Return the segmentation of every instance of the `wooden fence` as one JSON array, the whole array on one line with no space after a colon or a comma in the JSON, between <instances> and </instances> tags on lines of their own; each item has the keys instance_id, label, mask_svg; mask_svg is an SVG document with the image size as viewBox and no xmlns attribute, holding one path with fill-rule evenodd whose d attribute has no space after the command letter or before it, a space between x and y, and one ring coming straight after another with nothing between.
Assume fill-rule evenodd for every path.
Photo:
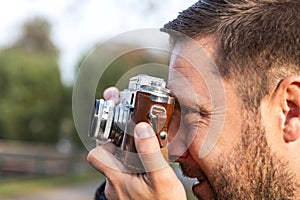
<instances>
[{"instance_id":1,"label":"wooden fence","mask_svg":"<svg viewBox=\"0 0 300 200\"><path fill-rule=\"evenodd\" d=\"M45 175L62 175L72 173L76 173L90 168L86 160L86 156L87 152L83 149L79 150L73 150L67 153L62 153L58 151L55 145L43 144L31 143L27 143L11 141L0 141L0 179L5 179L9 178Z\"/></svg>"}]
</instances>

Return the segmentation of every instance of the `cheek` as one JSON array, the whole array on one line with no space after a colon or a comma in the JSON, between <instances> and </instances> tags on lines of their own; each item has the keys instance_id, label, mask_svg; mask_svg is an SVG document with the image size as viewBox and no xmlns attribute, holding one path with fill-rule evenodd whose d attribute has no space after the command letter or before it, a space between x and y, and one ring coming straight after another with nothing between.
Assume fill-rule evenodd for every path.
<instances>
[{"instance_id":1,"label":"cheek","mask_svg":"<svg viewBox=\"0 0 300 200\"><path fill-rule=\"evenodd\" d=\"M206 148L207 146L207 142L209 142L212 140L209 140L210 136L209 134L213 134L209 131L210 129L210 119L206 117L202 116L197 113L192 113L184 116L183 121L185 125L187 134L186 141L187 146L190 148L197 157L201 157L202 152L200 151L204 150L201 148Z\"/></svg>"},{"instance_id":2,"label":"cheek","mask_svg":"<svg viewBox=\"0 0 300 200\"><path fill-rule=\"evenodd\" d=\"M231 155L236 154L236 148L242 145L241 134L242 134L239 121L235 120L235 124L233 121L225 121L225 124L222 130L219 134L215 132L212 133L218 135L216 139L212 139L208 137L208 138L201 136L197 136L193 143L191 147L192 151L191 153L193 156L198 158L197 163L201 163L205 170L203 170L209 174L216 172L211 171L212 167L217 165L221 162L228 162L228 157ZM208 135L212 134L210 131L206 134Z\"/></svg>"},{"instance_id":3,"label":"cheek","mask_svg":"<svg viewBox=\"0 0 300 200\"><path fill-rule=\"evenodd\" d=\"M194 128L190 130L191 135L194 135L193 139L188 142L190 143L188 149L188 150L191 157L194 163L195 162L199 168L199 166L201 166L201 170L207 175L211 173L210 171L211 171L212 166L216 165L217 159L214 159L217 157L211 156L214 154L208 154L207 156L203 157L201 155L202 150L205 139L205 134L199 133L199 129L196 129Z\"/></svg>"},{"instance_id":4,"label":"cheek","mask_svg":"<svg viewBox=\"0 0 300 200\"><path fill-rule=\"evenodd\" d=\"M184 127L186 134L185 141L186 145L189 149L189 151L193 150L193 151L197 150L199 152L204 140L205 134L203 134L200 127L196 126L184 126Z\"/></svg>"},{"instance_id":5,"label":"cheek","mask_svg":"<svg viewBox=\"0 0 300 200\"><path fill-rule=\"evenodd\" d=\"M202 149L205 139L205 135L207 135L203 133L199 127L190 127L189 130L189 138L188 136L186 142L189 149L189 151L193 156L194 157L200 159L201 151L201 147Z\"/></svg>"},{"instance_id":6,"label":"cheek","mask_svg":"<svg viewBox=\"0 0 300 200\"><path fill-rule=\"evenodd\" d=\"M210 167L216 165L220 157L233 143L230 143L226 138L222 138L223 133L219 134L219 130L215 131L212 127L210 123L202 118L199 122L197 126L191 126L186 130L189 132L189 136L186 141L190 153L194 160L201 166L207 170L204 171L209 172ZM224 141L227 141L225 145Z\"/></svg>"},{"instance_id":7,"label":"cheek","mask_svg":"<svg viewBox=\"0 0 300 200\"><path fill-rule=\"evenodd\" d=\"M169 137L169 142L174 142L174 140L178 141L179 140L187 147L189 147L195 138L196 135L200 128L197 125L197 123L188 123L192 120L189 120L185 117L181 117L180 114L180 112L176 113L175 114L173 117L169 127L169 134L168 139Z\"/></svg>"}]
</instances>

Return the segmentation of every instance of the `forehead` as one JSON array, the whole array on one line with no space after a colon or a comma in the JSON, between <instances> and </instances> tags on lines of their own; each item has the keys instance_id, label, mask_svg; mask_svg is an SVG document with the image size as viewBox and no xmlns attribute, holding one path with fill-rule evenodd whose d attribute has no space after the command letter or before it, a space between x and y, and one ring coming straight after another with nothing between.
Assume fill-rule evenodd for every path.
<instances>
[{"instance_id":1,"label":"forehead","mask_svg":"<svg viewBox=\"0 0 300 200\"><path fill-rule=\"evenodd\" d=\"M204 41L204 45L199 44L199 42L191 41L184 42L179 42L175 44L172 53L170 62L169 79L169 87L175 94L177 98L183 101L188 101L183 103L189 104L193 102L195 104L199 103L206 104L214 104L220 100L220 98L224 98L224 92L221 78L218 72L218 69L214 63L210 55L214 54L212 44ZM221 89L221 93L217 90Z\"/></svg>"}]
</instances>

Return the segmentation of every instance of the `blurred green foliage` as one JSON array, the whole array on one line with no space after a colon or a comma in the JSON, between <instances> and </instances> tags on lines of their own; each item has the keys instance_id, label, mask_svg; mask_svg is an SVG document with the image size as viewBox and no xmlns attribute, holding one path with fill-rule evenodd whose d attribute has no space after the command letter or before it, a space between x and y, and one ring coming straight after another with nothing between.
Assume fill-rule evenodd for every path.
<instances>
[{"instance_id":1,"label":"blurred green foliage","mask_svg":"<svg viewBox=\"0 0 300 200\"><path fill-rule=\"evenodd\" d=\"M141 45L129 43L125 41L120 41L99 46L95 46L94 50L82 56L76 68L82 75L78 77L74 87L80 86L80 90L79 94L72 94L72 88L61 83L58 62L59 52L49 37L51 29L50 24L44 18L35 18L26 22L23 26L23 31L19 39L12 45L4 49L0 50L0 139L12 139L45 142L57 142L61 139L67 139L79 144L86 139L88 127L90 116L90 111L95 98L102 98L103 91L110 86L117 86L122 90L126 88L130 77L143 73L167 79L167 69L158 65L168 66L169 57L168 53L159 51L154 52L148 49L143 49ZM72 103L72 95L79 106L77 109L80 119L77 123L77 131L73 122Z\"/></svg>"},{"instance_id":2,"label":"blurred green foliage","mask_svg":"<svg viewBox=\"0 0 300 200\"><path fill-rule=\"evenodd\" d=\"M125 41L121 41L100 46L96 46L93 52L89 54L89 55L83 64L83 66L88 65L91 70L95 73L100 73L97 71L104 71L97 79L98 83L97 84L96 97L102 97L104 90L108 87L117 85L122 90L127 88L129 82L129 78L136 75L146 73L146 74L158 77L163 78L167 80L168 73L168 69L161 66L168 66L169 58L169 53L157 49L155 50L151 50L144 48L139 44L130 43ZM108 56L109 57L113 58L109 64L106 61Z\"/></svg>"},{"instance_id":3,"label":"blurred green foliage","mask_svg":"<svg viewBox=\"0 0 300 200\"><path fill-rule=\"evenodd\" d=\"M64 87L61 82L57 60L58 56L58 52L49 37L51 25L44 19L40 18L35 18L25 23L23 27L23 32L20 38L11 46L0 51L0 139L13 139L44 142L57 142L61 130L60 125L66 113L63 104L67 97L64 94Z\"/></svg>"},{"instance_id":4,"label":"blurred green foliage","mask_svg":"<svg viewBox=\"0 0 300 200\"><path fill-rule=\"evenodd\" d=\"M1 113L0 117L1 127L0 137L8 139L16 139L38 141L56 141L59 131L57 126L59 123L63 89L60 79L58 67L56 61L53 57L21 49L12 49L0 52L0 107Z\"/></svg>"},{"instance_id":5,"label":"blurred green foliage","mask_svg":"<svg viewBox=\"0 0 300 200\"><path fill-rule=\"evenodd\" d=\"M132 51L120 56L111 63L104 72L99 81L97 89L97 97L102 96L103 91L109 86L115 86L125 74L131 71L130 76L125 78L120 85L121 89L127 88L129 81L129 77L137 75L146 73L146 74L166 79L168 74L166 70L156 68L155 65L159 64L167 66L169 61L168 57L164 54L159 55L155 55L150 52L146 49L140 49L139 47L132 44L124 44L121 43L114 47L120 50L125 47L126 48L134 49Z\"/></svg>"}]
</instances>

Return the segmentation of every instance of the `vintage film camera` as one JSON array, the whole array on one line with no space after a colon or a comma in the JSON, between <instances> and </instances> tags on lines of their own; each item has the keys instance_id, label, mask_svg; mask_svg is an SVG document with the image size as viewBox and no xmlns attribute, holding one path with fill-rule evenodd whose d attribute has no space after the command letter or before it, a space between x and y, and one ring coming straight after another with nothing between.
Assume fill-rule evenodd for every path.
<instances>
[{"instance_id":1,"label":"vintage film camera","mask_svg":"<svg viewBox=\"0 0 300 200\"><path fill-rule=\"evenodd\" d=\"M142 74L131 78L129 82L128 88L120 92L120 103L116 106L112 100L96 99L95 106L93 110L88 133L90 137L97 139L101 142L106 142L110 141L118 147L115 156L130 170L140 172L144 170L142 164L138 158L138 155L134 143L133 131L136 124L140 122L147 122L152 126L157 136L164 158L168 161L167 143L168 129L169 123L173 113L175 100L170 94L172 92L166 88L166 82L162 79Z\"/></svg>"}]
</instances>

